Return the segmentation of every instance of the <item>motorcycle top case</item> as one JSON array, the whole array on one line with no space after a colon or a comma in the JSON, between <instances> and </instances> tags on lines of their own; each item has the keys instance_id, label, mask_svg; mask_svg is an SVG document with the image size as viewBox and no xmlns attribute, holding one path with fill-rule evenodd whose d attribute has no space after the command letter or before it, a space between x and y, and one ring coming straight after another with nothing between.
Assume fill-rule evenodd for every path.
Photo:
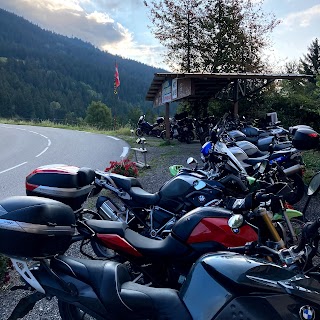
<instances>
[{"instance_id":1,"label":"motorcycle top case","mask_svg":"<svg viewBox=\"0 0 320 320\"><path fill-rule=\"evenodd\" d=\"M73 210L68 206L60 202L50 199L38 197L17 196L15 197L10 197L0 201L0 253L13 257L28 258L44 258L64 253L68 248L75 231L75 216Z\"/></svg>"},{"instance_id":2,"label":"motorcycle top case","mask_svg":"<svg viewBox=\"0 0 320 320\"><path fill-rule=\"evenodd\" d=\"M292 143L295 148L299 150L308 150L315 149L318 147L319 143L319 134L315 131L313 129L305 128L300 128L296 130L292 139Z\"/></svg>"},{"instance_id":3,"label":"motorcycle top case","mask_svg":"<svg viewBox=\"0 0 320 320\"><path fill-rule=\"evenodd\" d=\"M44 197L63 202L68 205L74 210L79 210L88 197L88 196L93 188L93 182L95 178L95 174L94 170L87 168L81 168L74 166L60 164L58 165L49 165L40 167L31 172L26 178L26 194L29 196L37 196Z\"/></svg>"}]
</instances>

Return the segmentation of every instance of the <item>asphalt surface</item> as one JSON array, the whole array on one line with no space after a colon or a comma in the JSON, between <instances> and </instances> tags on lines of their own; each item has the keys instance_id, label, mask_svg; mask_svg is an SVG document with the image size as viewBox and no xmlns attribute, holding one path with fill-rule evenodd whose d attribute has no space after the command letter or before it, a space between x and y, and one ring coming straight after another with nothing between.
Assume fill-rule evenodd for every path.
<instances>
[{"instance_id":1,"label":"asphalt surface","mask_svg":"<svg viewBox=\"0 0 320 320\"><path fill-rule=\"evenodd\" d=\"M61 129L55 128L0 124L0 200L10 196L25 195L25 179L27 175L35 169L40 166L52 164L65 164L102 170L109 165L110 160L118 160L129 151L129 145L125 142L115 137L100 134L96 134L80 131Z\"/></svg>"}]
</instances>

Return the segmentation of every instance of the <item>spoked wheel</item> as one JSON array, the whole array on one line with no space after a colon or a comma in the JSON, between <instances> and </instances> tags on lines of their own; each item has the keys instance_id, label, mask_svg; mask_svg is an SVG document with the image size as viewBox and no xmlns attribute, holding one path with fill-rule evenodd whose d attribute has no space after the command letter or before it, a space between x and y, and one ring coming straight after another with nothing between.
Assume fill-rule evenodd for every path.
<instances>
[{"instance_id":1,"label":"spoked wheel","mask_svg":"<svg viewBox=\"0 0 320 320\"><path fill-rule=\"evenodd\" d=\"M296 174L293 175L288 177L287 178L288 182L293 191L292 194L293 195L290 195L288 199L286 199L289 204L295 204L300 201L303 197L305 192L305 185L300 175Z\"/></svg>"},{"instance_id":2,"label":"spoked wheel","mask_svg":"<svg viewBox=\"0 0 320 320\"><path fill-rule=\"evenodd\" d=\"M79 308L71 304L59 300L58 303L59 310L60 316L62 320L93 320L97 318L93 317L85 312Z\"/></svg>"},{"instance_id":3,"label":"spoked wheel","mask_svg":"<svg viewBox=\"0 0 320 320\"><path fill-rule=\"evenodd\" d=\"M284 230L285 234L283 237L286 241L285 245L288 247L290 247L294 245L298 245L300 241L303 227L305 223L301 220L297 218L291 218L290 221L294 232L295 238L292 235L285 221L281 222L282 228Z\"/></svg>"}]
</instances>

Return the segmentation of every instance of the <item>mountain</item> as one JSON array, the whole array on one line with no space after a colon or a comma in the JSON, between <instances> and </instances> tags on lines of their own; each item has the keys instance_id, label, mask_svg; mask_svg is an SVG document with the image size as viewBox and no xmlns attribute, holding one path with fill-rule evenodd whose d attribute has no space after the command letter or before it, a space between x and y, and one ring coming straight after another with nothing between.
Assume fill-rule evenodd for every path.
<instances>
[{"instance_id":1,"label":"mountain","mask_svg":"<svg viewBox=\"0 0 320 320\"><path fill-rule=\"evenodd\" d=\"M166 71L131 60L112 55L96 48L92 45L76 38L69 38L43 29L19 16L0 9L0 117L18 117L26 119L57 119L71 122L85 117L88 105L93 101L100 100L108 106L119 121L124 124L130 120L136 122L138 113L153 112L151 103L145 101L145 96L153 78L154 73ZM118 96L114 94L113 88L115 67L117 61L121 83Z\"/></svg>"}]
</instances>

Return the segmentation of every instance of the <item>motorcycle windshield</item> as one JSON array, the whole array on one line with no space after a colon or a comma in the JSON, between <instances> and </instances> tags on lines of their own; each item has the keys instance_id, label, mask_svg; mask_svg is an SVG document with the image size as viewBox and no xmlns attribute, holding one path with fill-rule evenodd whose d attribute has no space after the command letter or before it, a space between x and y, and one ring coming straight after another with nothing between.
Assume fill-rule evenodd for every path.
<instances>
[{"instance_id":1,"label":"motorcycle windshield","mask_svg":"<svg viewBox=\"0 0 320 320\"><path fill-rule=\"evenodd\" d=\"M231 161L228 161L231 166L242 173L246 175L247 174L245 169L244 168L238 160L232 153L228 148L225 143L218 141L215 145L214 150L217 152L227 154L230 160Z\"/></svg>"}]
</instances>

